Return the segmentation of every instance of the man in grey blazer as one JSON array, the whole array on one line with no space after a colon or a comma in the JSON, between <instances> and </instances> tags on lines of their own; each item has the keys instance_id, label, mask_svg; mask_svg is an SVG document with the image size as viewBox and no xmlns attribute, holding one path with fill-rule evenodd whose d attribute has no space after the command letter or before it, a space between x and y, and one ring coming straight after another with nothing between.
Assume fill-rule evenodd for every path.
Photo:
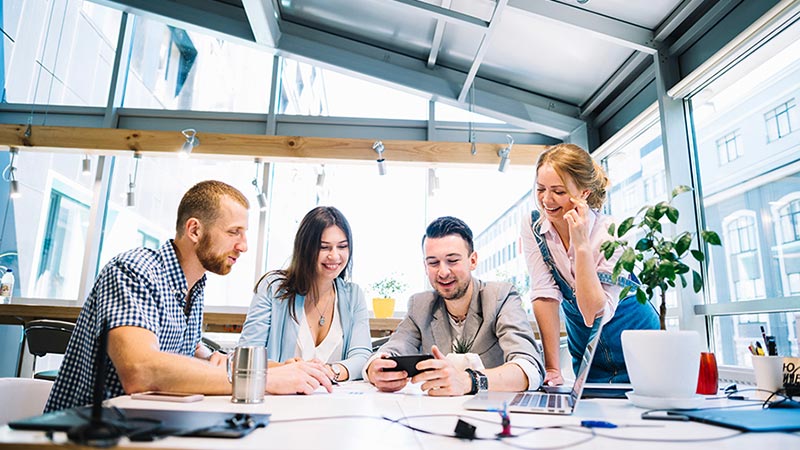
<instances>
[{"instance_id":1,"label":"man in grey blazer","mask_svg":"<svg viewBox=\"0 0 800 450\"><path fill-rule=\"evenodd\" d=\"M464 222L454 217L440 217L429 225L423 238L424 262L430 283L434 290L413 295L409 301L407 315L390 338L368 362L364 377L382 391L393 392L404 388L409 380L407 372L383 370L396 367L395 361L386 358L390 356L417 354L429 351L435 358L419 362L416 367L422 371L410 379L414 383L421 383L421 389L434 396L452 396L476 393L480 390L507 391L535 390L540 387L544 374L542 356L518 294L510 283L481 281L471 275L477 264L477 254L474 250L472 232ZM478 354L486 372L471 369L459 370L446 356L458 342L472 344L469 352Z\"/></svg>"}]
</instances>

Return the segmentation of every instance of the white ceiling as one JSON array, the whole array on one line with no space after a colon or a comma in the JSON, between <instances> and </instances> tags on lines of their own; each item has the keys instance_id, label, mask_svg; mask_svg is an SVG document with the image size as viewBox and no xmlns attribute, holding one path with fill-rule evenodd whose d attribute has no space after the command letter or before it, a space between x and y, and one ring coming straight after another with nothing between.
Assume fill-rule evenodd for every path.
<instances>
[{"instance_id":1,"label":"white ceiling","mask_svg":"<svg viewBox=\"0 0 800 450\"><path fill-rule=\"evenodd\" d=\"M700 16L717 0L590 0L582 4L575 0L192 0L96 0L138 13L142 11L228 34L234 38L254 41L281 54L354 73L458 107L468 108L468 90L475 85L475 111L521 127L563 140L598 115L636 77L650 67L655 50L675 32Z\"/></svg>"}]
</instances>

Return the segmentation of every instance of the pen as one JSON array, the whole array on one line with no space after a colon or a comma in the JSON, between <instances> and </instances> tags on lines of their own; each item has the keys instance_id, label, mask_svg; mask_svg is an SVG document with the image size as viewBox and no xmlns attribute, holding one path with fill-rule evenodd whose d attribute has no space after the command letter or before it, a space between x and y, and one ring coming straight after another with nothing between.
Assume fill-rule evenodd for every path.
<instances>
[{"instance_id":1,"label":"pen","mask_svg":"<svg viewBox=\"0 0 800 450\"><path fill-rule=\"evenodd\" d=\"M767 354L771 356L777 356L778 354L777 349L776 340L774 336L766 336L765 339L766 344Z\"/></svg>"},{"instance_id":2,"label":"pen","mask_svg":"<svg viewBox=\"0 0 800 450\"><path fill-rule=\"evenodd\" d=\"M767 346L767 337L766 335L764 326L762 325L760 328L762 336L763 342L764 340L764 345Z\"/></svg>"},{"instance_id":3,"label":"pen","mask_svg":"<svg viewBox=\"0 0 800 450\"><path fill-rule=\"evenodd\" d=\"M761 356L765 355L764 349L763 348L760 342L757 341L756 343L756 347L757 355Z\"/></svg>"}]
</instances>

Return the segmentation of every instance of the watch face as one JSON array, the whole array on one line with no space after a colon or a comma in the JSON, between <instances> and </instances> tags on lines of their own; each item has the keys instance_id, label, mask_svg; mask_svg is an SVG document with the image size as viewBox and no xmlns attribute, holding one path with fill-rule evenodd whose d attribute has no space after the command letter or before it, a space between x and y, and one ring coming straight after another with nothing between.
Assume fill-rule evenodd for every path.
<instances>
[{"instance_id":1,"label":"watch face","mask_svg":"<svg viewBox=\"0 0 800 450\"><path fill-rule=\"evenodd\" d=\"M488 390L488 379L485 375L481 374L479 376L479 390Z\"/></svg>"}]
</instances>

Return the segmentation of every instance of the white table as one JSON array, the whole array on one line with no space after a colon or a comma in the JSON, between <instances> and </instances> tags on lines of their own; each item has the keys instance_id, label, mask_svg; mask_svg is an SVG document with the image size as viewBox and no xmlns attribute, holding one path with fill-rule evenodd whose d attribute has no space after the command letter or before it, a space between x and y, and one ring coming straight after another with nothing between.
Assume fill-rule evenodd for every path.
<instances>
[{"instance_id":1,"label":"white table","mask_svg":"<svg viewBox=\"0 0 800 450\"><path fill-rule=\"evenodd\" d=\"M241 412L248 413L271 413L271 423L265 428L256 430L247 437L235 440L181 437L172 437L150 443L131 443L124 439L120 445L127 448L202 449L232 448L237 450L270 448L289 449L371 449L427 449L434 450L455 448L512 449L512 445L538 449L577 444L574 448L585 449L730 449L781 449L800 448L800 433L754 433L740 434L734 430L691 422L657 421L644 421L639 418L643 410L635 407L626 400L583 400L574 416L554 416L534 414L511 414L511 421L514 434L524 433L522 427L564 425L577 426L581 420L589 419L610 421L619 425L636 425L640 427L595 430L594 438L586 428L537 431L502 442L494 440L473 442L415 432L397 424L379 419L382 415L393 419L423 415L435 415L408 419L407 423L419 428L452 435L458 416L476 426L478 437L491 438L501 430L498 413L466 411L461 407L467 397L437 398L424 395L413 385L398 393L380 393L364 382L348 382L336 387L332 394L320 393L308 396L267 396L264 403L256 405L232 404L228 396L207 397L201 402L185 404L134 400L127 396L115 398L109 402L117 407ZM0 448L44 448L51 445L43 433L17 431L0 426ZM737 435L728 439L680 443L675 441L720 438ZM720 405L721 400L708 400L708 406ZM55 439L59 442L66 441L62 433L57 433ZM624 439L644 439L656 442Z\"/></svg>"}]
</instances>

